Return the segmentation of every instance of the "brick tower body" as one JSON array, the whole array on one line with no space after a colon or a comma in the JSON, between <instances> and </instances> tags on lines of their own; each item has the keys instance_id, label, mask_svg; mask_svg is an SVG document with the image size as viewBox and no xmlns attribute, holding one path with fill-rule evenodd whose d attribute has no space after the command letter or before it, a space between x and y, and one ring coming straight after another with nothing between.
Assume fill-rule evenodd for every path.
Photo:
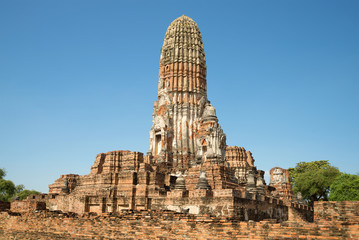
<instances>
[{"instance_id":1,"label":"brick tower body","mask_svg":"<svg viewBox=\"0 0 359 240\"><path fill-rule=\"evenodd\" d=\"M123 151L119 150L98 154L89 174L84 176L73 174L63 175L49 186L49 194L40 196L46 203L48 209L80 213L116 213L126 210L169 210L201 215L223 216L243 220L256 220L269 219L286 220L295 215L305 213L303 219L312 211L302 202L293 203L290 184L284 183L268 186L264 180L264 171L258 170L254 165L254 160L251 152L237 146L231 147L226 145L226 136L219 125L215 109L207 99L206 62L201 34L196 23L187 16L182 16L171 23L167 30L161 52L158 87L158 101L155 102L153 110L153 125L150 131L150 147L147 156L139 152Z\"/></svg>"},{"instance_id":2,"label":"brick tower body","mask_svg":"<svg viewBox=\"0 0 359 240\"><path fill-rule=\"evenodd\" d=\"M201 34L197 25L193 20L186 16L182 16L171 23L167 30L161 52L158 87L158 101L155 102L153 110L153 125L150 131L150 147L149 152L154 158L155 162L163 162L174 172L186 170L191 166L202 163L207 154L216 156L224 161L226 142L226 137L218 123L215 110L207 98L206 65L206 59ZM200 131L208 127L212 128L210 132Z\"/></svg>"}]
</instances>

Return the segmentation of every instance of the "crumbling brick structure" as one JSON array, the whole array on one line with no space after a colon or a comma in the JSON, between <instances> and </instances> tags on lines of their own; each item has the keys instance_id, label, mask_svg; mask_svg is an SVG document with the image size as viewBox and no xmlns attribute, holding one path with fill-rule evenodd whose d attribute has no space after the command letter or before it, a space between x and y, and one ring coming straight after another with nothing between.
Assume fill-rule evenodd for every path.
<instances>
[{"instance_id":1,"label":"crumbling brick structure","mask_svg":"<svg viewBox=\"0 0 359 240\"><path fill-rule=\"evenodd\" d=\"M242 222L235 219L229 219L224 217L199 216L182 213L176 213L169 211L124 211L113 214L106 213L96 216L89 214L79 215L67 213L43 211L17 214L10 212L0 213L0 239L7 239L264 239L268 240L293 239L325 239L340 240L359 239L359 202L314 202L315 219L314 223L289 221L278 223L274 220L268 220L257 222Z\"/></svg>"},{"instance_id":2,"label":"crumbling brick structure","mask_svg":"<svg viewBox=\"0 0 359 240\"><path fill-rule=\"evenodd\" d=\"M158 101L154 102L153 115L153 125L150 131L150 146L147 155L139 152L121 151L114 151L98 154L89 175L81 176L74 174L63 175L49 186L49 195L45 197L47 206L51 210L60 210L64 212L73 212L81 214L89 212L99 213L117 213L123 210L169 210L200 215L205 214L218 217L223 216L240 220L252 220L275 219L283 221L298 214L307 220L312 218L312 210L304 202L293 199L290 185L286 178L280 179L287 170L281 169L271 171L272 185L266 185L264 178L264 171L258 170L254 165L254 159L251 152L247 151L242 147L231 147L226 145L226 137L219 123L215 109L207 98L206 59L200 31L196 23L187 16L181 16L170 24L167 30L161 52L158 87Z\"/></svg>"},{"instance_id":3,"label":"crumbling brick structure","mask_svg":"<svg viewBox=\"0 0 359 240\"><path fill-rule=\"evenodd\" d=\"M16 200L12 202L11 203L10 211L13 212L19 213L24 212L28 213L29 212L36 212L42 210L46 210L46 204L44 201L28 200L22 201Z\"/></svg>"}]
</instances>

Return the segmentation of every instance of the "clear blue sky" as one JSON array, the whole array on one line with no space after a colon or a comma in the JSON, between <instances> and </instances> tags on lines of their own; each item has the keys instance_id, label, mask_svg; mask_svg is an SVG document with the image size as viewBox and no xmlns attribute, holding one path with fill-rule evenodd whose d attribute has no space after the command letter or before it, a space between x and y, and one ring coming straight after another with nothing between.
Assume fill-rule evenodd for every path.
<instances>
[{"instance_id":1,"label":"clear blue sky","mask_svg":"<svg viewBox=\"0 0 359 240\"><path fill-rule=\"evenodd\" d=\"M0 0L0 168L5 168L8 173L7 178L28 188L47 192L49 185L63 173L88 174L97 154L113 150L148 151L153 103L156 99L160 51L167 27L176 18L184 14L192 18L197 22L202 33L207 60L208 78L208 98L216 108L220 123L227 136L227 144L241 146L252 152L259 169L267 170L276 166L288 168L301 161L328 160L343 172L359 173L359 163L359 1L312 1L267 1L109 1L78 0L64 1L33 1Z\"/></svg>"}]
</instances>

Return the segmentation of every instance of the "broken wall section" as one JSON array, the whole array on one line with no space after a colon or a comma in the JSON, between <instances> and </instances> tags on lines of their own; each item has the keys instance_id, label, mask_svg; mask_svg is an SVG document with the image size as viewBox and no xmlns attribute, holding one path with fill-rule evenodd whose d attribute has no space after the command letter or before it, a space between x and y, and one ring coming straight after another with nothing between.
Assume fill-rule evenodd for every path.
<instances>
[{"instance_id":1,"label":"broken wall section","mask_svg":"<svg viewBox=\"0 0 359 240\"><path fill-rule=\"evenodd\" d=\"M86 215L81 216L52 212L41 211L37 213L13 215L6 212L0 213L0 235L11 240L16 237L20 239L36 239L48 237L55 239L59 238L74 239L111 239L126 238L147 239L151 238L196 239L317 239L331 239L335 240L346 239L359 239L359 230L358 213L359 202L321 202L313 204L319 208L315 210L317 223L302 223L290 222L276 223L274 219L258 222L242 222L225 218L218 218L206 216L196 216L168 211L153 211L125 212L121 214L96 216ZM337 217L341 214L342 218Z\"/></svg>"}]
</instances>

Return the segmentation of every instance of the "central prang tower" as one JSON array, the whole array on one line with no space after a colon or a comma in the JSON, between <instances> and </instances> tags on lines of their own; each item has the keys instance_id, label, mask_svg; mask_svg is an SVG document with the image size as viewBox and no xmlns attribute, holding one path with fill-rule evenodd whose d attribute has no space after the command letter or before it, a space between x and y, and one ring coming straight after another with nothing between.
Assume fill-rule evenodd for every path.
<instances>
[{"instance_id":1,"label":"central prang tower","mask_svg":"<svg viewBox=\"0 0 359 240\"><path fill-rule=\"evenodd\" d=\"M257 169L254 165L254 160L250 151L246 151L243 147L226 146L226 136L218 123L215 109L207 99L206 82L206 60L200 31L196 23L187 16L181 16L170 24L167 30L161 52L158 88L158 101L155 102L153 110L153 125L150 131L150 147L147 155L137 152L118 150L98 154L89 174L82 176L75 174L63 175L49 186L49 196L43 196L49 209L81 214L86 213L117 213L130 210L166 210L201 215L227 217L245 221L252 220L275 219L283 221L302 214L312 214L300 199L295 199L292 193L287 170L277 167L271 171L271 186L266 185L264 179L264 171Z\"/></svg>"},{"instance_id":2,"label":"central prang tower","mask_svg":"<svg viewBox=\"0 0 359 240\"><path fill-rule=\"evenodd\" d=\"M173 173L177 171L185 170L194 165L202 164L209 155L223 161L225 156L226 141L226 137L218 123L215 110L207 98L206 67L206 61L201 34L197 25L191 18L183 15L172 22L166 32L161 54L159 71L158 94L158 101L155 102L153 110L153 125L150 131L150 144L149 153L153 158L155 162L162 163L166 163Z\"/></svg>"}]
</instances>

